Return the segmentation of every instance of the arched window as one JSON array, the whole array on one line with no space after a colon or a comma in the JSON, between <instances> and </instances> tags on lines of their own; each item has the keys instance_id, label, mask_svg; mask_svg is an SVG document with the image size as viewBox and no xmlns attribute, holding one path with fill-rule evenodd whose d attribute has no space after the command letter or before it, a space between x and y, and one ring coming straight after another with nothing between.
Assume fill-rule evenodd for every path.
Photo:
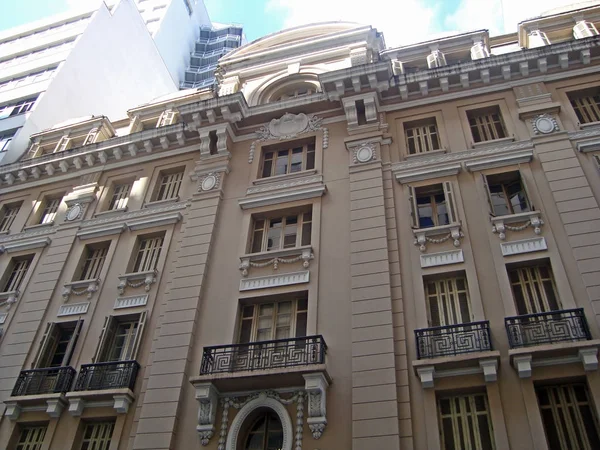
<instances>
[{"instance_id":1,"label":"arched window","mask_svg":"<svg viewBox=\"0 0 600 450\"><path fill-rule=\"evenodd\" d=\"M277 414L270 409L261 411L248 430L245 440L243 450L279 450L283 448L284 437L282 424Z\"/></svg>"}]
</instances>

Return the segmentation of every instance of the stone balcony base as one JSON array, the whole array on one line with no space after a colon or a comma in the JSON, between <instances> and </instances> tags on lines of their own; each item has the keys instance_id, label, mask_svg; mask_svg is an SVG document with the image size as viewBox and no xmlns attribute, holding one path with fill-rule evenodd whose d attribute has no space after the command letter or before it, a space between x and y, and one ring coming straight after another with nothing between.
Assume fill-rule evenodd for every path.
<instances>
[{"instance_id":1,"label":"stone balcony base","mask_svg":"<svg viewBox=\"0 0 600 450\"><path fill-rule=\"evenodd\" d=\"M66 393L66 398L69 403L68 411L73 416L80 416L83 412L84 408L93 407L104 407L109 406L113 407L118 414L126 414L135 399L134 393L128 388L113 389L86 391L74 391Z\"/></svg>"},{"instance_id":2,"label":"stone balcony base","mask_svg":"<svg viewBox=\"0 0 600 450\"><path fill-rule=\"evenodd\" d=\"M20 396L12 396L5 400L6 408L4 415L8 417L12 421L16 421L22 412L33 411L44 411L52 418L59 418L67 402L64 394L60 393L51 393L49 394L43 394Z\"/></svg>"}]
</instances>

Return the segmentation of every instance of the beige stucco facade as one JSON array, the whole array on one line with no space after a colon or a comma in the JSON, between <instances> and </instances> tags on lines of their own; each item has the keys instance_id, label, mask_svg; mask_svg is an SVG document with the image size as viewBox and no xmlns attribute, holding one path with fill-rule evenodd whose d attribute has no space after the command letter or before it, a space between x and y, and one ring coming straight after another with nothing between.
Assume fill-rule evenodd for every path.
<instances>
[{"instance_id":1,"label":"beige stucco facade","mask_svg":"<svg viewBox=\"0 0 600 450\"><path fill-rule=\"evenodd\" d=\"M600 375L597 356L600 343L600 110L599 99L600 37L572 35L575 24L600 22L599 7L522 22L518 33L493 39L482 31L385 51L382 36L373 28L341 23L311 25L277 33L240 48L221 60L220 92L187 92L129 110L129 119L112 123L104 117L60 126L33 136L29 154L20 162L0 167L2 219L0 267L0 400L0 449L79 449L96 439L102 449L245 449L254 430L262 413L275 422L278 448L337 450L478 448L543 450L569 447L570 435L546 438L552 414L570 405L574 420L555 429L585 434L580 448L594 448L600 413ZM461 447L459 425L468 427L476 420L476 430ZM105 438L86 434L99 424L110 424ZM29 436L41 446L23 447L23 433L44 428ZM542 396L555 391L557 400L547 408ZM546 43L534 45L541 29ZM500 46L518 49L500 54Z\"/></svg>"}]
</instances>

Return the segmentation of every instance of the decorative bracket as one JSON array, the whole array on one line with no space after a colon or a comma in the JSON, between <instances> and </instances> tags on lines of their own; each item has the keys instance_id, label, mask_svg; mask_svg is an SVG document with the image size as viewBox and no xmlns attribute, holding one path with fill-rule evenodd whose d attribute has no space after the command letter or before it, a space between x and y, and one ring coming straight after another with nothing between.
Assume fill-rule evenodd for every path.
<instances>
[{"instance_id":1,"label":"decorative bracket","mask_svg":"<svg viewBox=\"0 0 600 450\"><path fill-rule=\"evenodd\" d=\"M417 368L417 373L420 379L423 388L434 388L434 382L435 366L425 366Z\"/></svg>"},{"instance_id":2,"label":"decorative bracket","mask_svg":"<svg viewBox=\"0 0 600 450\"><path fill-rule=\"evenodd\" d=\"M303 375L305 382L305 389L308 399L308 413L307 422L314 439L319 439L324 431L327 424L326 413L326 392L329 384L323 373L313 373Z\"/></svg>"},{"instance_id":3,"label":"decorative bracket","mask_svg":"<svg viewBox=\"0 0 600 450\"><path fill-rule=\"evenodd\" d=\"M118 277L120 281L118 287L119 294L123 295L127 286L135 288L145 285L145 291L149 292L152 284L156 282L157 278L158 271L156 269L149 271L134 273L129 273Z\"/></svg>"},{"instance_id":4,"label":"decorative bracket","mask_svg":"<svg viewBox=\"0 0 600 450\"><path fill-rule=\"evenodd\" d=\"M414 229L413 233L415 237L414 244L419 246L420 252L426 252L426 243L440 244L452 239L453 241L453 245L458 248L461 244L460 240L464 237L464 233L462 232L460 223L453 223L455 224L446 225L439 227L420 229Z\"/></svg>"},{"instance_id":5,"label":"decorative bracket","mask_svg":"<svg viewBox=\"0 0 600 450\"><path fill-rule=\"evenodd\" d=\"M517 356L513 357L513 364L518 373L520 378L530 378L532 373L532 364L531 366L532 357L529 353L528 355Z\"/></svg>"},{"instance_id":6,"label":"decorative bracket","mask_svg":"<svg viewBox=\"0 0 600 450\"><path fill-rule=\"evenodd\" d=\"M239 268L244 278L248 276L250 267L261 268L273 265L273 270L278 270L280 264L291 264L302 260L302 267L306 269L310 266L310 261L314 259L314 255L312 251L312 246L299 249L288 249L276 252L268 252L276 255L264 255L258 254L245 256L240 258L240 263ZM266 256L271 259L266 260L262 260Z\"/></svg>"},{"instance_id":7,"label":"decorative bracket","mask_svg":"<svg viewBox=\"0 0 600 450\"><path fill-rule=\"evenodd\" d=\"M68 301L70 294L77 296L85 295L89 301L93 295L99 288L99 284L101 280L99 279L84 280L65 283L62 295L64 302Z\"/></svg>"},{"instance_id":8,"label":"decorative bracket","mask_svg":"<svg viewBox=\"0 0 600 450\"><path fill-rule=\"evenodd\" d=\"M541 235L541 226L544 225L544 221L542 220L539 212L535 211L530 213L520 214L508 216L493 217L491 218L492 224L492 232L497 233L499 238L502 240L506 240L506 232L507 230L516 232L521 231L529 227L533 227L536 235Z\"/></svg>"},{"instance_id":9,"label":"decorative bracket","mask_svg":"<svg viewBox=\"0 0 600 450\"><path fill-rule=\"evenodd\" d=\"M11 291L7 292L0 292L0 306L6 306L6 310L10 309L13 304L16 303L19 295L19 291Z\"/></svg>"},{"instance_id":10,"label":"decorative bracket","mask_svg":"<svg viewBox=\"0 0 600 450\"><path fill-rule=\"evenodd\" d=\"M215 431L215 420L218 403L218 392L212 383L195 384L196 392L195 397L199 404L198 417L198 424L196 428L199 434L202 446L207 446Z\"/></svg>"},{"instance_id":11,"label":"decorative bracket","mask_svg":"<svg viewBox=\"0 0 600 450\"><path fill-rule=\"evenodd\" d=\"M598 349L594 347L594 348L579 349L578 355L583 365L585 371L596 371L598 368Z\"/></svg>"}]
</instances>

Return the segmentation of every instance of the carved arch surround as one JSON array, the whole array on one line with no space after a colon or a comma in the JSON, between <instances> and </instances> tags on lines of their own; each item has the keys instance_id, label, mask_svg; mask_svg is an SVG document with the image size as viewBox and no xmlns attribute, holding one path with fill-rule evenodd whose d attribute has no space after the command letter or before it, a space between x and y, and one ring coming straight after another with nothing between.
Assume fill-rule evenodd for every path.
<instances>
[{"instance_id":1,"label":"carved arch surround","mask_svg":"<svg viewBox=\"0 0 600 450\"><path fill-rule=\"evenodd\" d=\"M325 69L314 66L302 66L297 74L290 74L286 69L278 72L264 80L248 97L250 106L255 106L268 103L275 94L279 93L287 87L291 87L303 84L308 85L312 85L317 92L321 92L321 86L318 79L318 75L325 73Z\"/></svg>"},{"instance_id":2,"label":"carved arch surround","mask_svg":"<svg viewBox=\"0 0 600 450\"><path fill-rule=\"evenodd\" d=\"M283 435L283 441L282 450L292 450L292 444L294 435L292 427L292 423L287 410L284 405L275 399L262 396L249 402L238 412L233 421L226 442L226 450L237 450L240 432L244 423L251 413L260 408L268 408L274 411L277 415L282 423Z\"/></svg>"}]
</instances>

